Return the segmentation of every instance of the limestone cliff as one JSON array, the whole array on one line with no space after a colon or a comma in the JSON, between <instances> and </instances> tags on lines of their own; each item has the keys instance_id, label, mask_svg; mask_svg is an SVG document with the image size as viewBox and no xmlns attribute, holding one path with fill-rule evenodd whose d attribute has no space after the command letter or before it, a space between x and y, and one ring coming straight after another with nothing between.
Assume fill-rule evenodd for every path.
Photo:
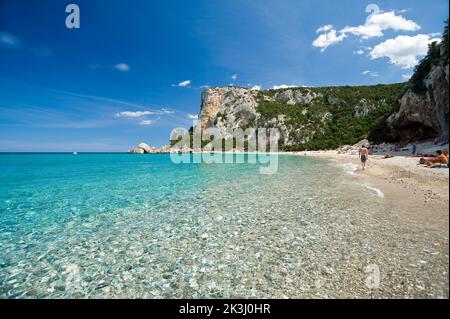
<instances>
[{"instance_id":1,"label":"limestone cliff","mask_svg":"<svg viewBox=\"0 0 450 319\"><path fill-rule=\"evenodd\" d=\"M257 112L256 110L257 104L256 100L257 92L248 89L229 87L218 87L214 88L210 88L205 90L202 95L201 110L199 116L199 122L203 130L212 126L216 126L224 132L226 128L235 128L245 126L255 121L257 117Z\"/></svg>"},{"instance_id":2,"label":"limestone cliff","mask_svg":"<svg viewBox=\"0 0 450 319\"><path fill-rule=\"evenodd\" d=\"M449 136L449 70L448 59L442 58L436 63L432 64L430 71L422 80L423 92L416 92L410 87L400 100L400 107L399 111L390 116L387 121L388 126L392 129L399 140L403 141L407 141L433 138L442 143L448 142ZM440 56L445 57L443 45L440 49L441 53Z\"/></svg>"},{"instance_id":3,"label":"limestone cliff","mask_svg":"<svg viewBox=\"0 0 450 319\"><path fill-rule=\"evenodd\" d=\"M206 89L202 95L199 117L199 124L203 130L212 127L218 128L225 137L228 130L239 128L277 128L279 132L279 141L282 149L291 150L330 148L336 147L342 144L354 144L359 140L366 137L370 130L380 121L384 121L388 115L398 108L398 98L405 89L405 84L371 86L312 88L299 87L283 89L259 91L236 87L215 87Z\"/></svg>"}]
</instances>

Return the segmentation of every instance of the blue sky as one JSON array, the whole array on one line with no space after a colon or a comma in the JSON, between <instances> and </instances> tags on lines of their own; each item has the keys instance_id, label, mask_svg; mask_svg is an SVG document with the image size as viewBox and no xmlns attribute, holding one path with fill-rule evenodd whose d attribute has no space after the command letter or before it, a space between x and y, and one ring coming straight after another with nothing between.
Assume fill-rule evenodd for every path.
<instances>
[{"instance_id":1,"label":"blue sky","mask_svg":"<svg viewBox=\"0 0 450 319\"><path fill-rule=\"evenodd\" d=\"M405 0L371 2L354 0L334 1L291 0L225 1L145 1L74 0L81 10L81 29L67 29L65 7L72 2L60 0L25 1L2 0L0 4L0 151L125 151L143 141L155 146L166 145L171 130L176 127L191 127L193 115L199 112L201 91L207 86L235 85L266 89L276 86L304 85L309 86L352 85L403 82L411 74L415 63L422 56L428 42L439 38L448 15L448 0L417 1ZM371 3L376 4L380 11L368 13L365 8Z\"/></svg>"}]
</instances>

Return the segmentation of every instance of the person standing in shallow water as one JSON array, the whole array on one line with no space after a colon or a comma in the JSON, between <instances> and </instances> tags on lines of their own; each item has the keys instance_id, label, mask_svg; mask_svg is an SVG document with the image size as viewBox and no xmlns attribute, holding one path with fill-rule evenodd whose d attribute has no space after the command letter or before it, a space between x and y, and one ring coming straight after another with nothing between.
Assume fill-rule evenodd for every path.
<instances>
[{"instance_id":1,"label":"person standing in shallow water","mask_svg":"<svg viewBox=\"0 0 450 319\"><path fill-rule=\"evenodd\" d=\"M365 145L362 145L362 146L359 151L360 161L361 159L362 168L363 172L365 169L367 159L368 161L368 157L369 153L368 150Z\"/></svg>"}]
</instances>

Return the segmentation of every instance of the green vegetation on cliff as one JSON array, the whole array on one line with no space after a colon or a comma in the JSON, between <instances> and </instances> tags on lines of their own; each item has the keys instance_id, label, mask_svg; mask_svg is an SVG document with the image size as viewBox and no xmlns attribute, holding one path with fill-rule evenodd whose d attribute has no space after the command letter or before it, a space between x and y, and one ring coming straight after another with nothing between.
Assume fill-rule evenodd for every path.
<instances>
[{"instance_id":1,"label":"green vegetation on cliff","mask_svg":"<svg viewBox=\"0 0 450 319\"><path fill-rule=\"evenodd\" d=\"M442 60L446 66L449 61L448 51L449 47L448 19L446 20L442 39L441 43L435 42L430 43L428 47L428 51L427 55L423 58L415 68L415 71L409 82L410 88L416 93L424 93L426 90L426 88L423 81L430 72L433 65L438 65Z\"/></svg>"},{"instance_id":2,"label":"green vegetation on cliff","mask_svg":"<svg viewBox=\"0 0 450 319\"><path fill-rule=\"evenodd\" d=\"M375 142L386 141L390 138L383 126L387 117L399 108L398 100L408 87L406 83L396 84L353 87L349 86L314 88L294 88L278 90L261 91L258 95L258 112L261 116L259 125L266 127L279 127L280 124L274 123L273 118L284 117L282 124L288 129L290 142L285 145L281 140L280 149L288 151L294 151L328 149L333 149L346 144L353 144L370 135L371 140ZM289 90L302 95L311 94L315 97L308 103L302 103L290 105L275 97Z\"/></svg>"}]
</instances>

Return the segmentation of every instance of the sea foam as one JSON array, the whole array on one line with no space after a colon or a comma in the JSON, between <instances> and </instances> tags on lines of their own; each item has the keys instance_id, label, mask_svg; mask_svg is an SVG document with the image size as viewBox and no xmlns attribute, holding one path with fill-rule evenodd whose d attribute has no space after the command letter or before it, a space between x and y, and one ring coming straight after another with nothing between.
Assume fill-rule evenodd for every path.
<instances>
[{"instance_id":1,"label":"sea foam","mask_svg":"<svg viewBox=\"0 0 450 319\"><path fill-rule=\"evenodd\" d=\"M351 175L354 175L358 168L358 165L350 163L345 163L347 164L342 164L342 166L345 172Z\"/></svg>"},{"instance_id":2,"label":"sea foam","mask_svg":"<svg viewBox=\"0 0 450 319\"><path fill-rule=\"evenodd\" d=\"M366 185L364 185L366 188L376 194L378 197L383 198L384 198L385 195L384 194L380 189L376 188Z\"/></svg>"}]
</instances>

